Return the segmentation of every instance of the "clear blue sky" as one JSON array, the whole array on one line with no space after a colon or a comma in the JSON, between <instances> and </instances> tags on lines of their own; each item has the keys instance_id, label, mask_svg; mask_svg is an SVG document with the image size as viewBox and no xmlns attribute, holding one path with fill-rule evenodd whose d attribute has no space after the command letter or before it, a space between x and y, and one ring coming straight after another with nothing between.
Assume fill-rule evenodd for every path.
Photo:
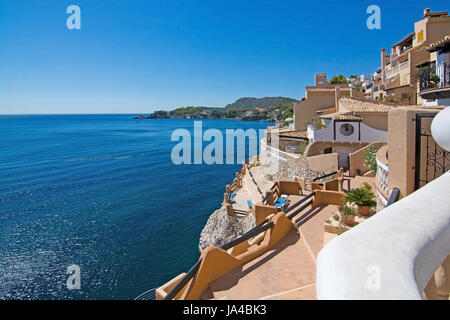
<instances>
[{"instance_id":1,"label":"clear blue sky","mask_svg":"<svg viewBox=\"0 0 450 320\"><path fill-rule=\"evenodd\" d=\"M330 75L372 73L379 65L381 47L388 47L413 31L413 23L421 18L425 6L435 11L450 9L445 1L305 1L261 0L255 1L231 0L171 1L133 0L0 0L0 113L147 113L157 109L167 109L190 105L223 106L241 97L285 96L300 99L304 94L304 86L312 84L314 72L326 72ZM81 9L82 30L67 30L66 25L66 7L76 3ZM366 7L375 3L381 7L381 30L369 30L366 26Z\"/></svg>"}]
</instances>

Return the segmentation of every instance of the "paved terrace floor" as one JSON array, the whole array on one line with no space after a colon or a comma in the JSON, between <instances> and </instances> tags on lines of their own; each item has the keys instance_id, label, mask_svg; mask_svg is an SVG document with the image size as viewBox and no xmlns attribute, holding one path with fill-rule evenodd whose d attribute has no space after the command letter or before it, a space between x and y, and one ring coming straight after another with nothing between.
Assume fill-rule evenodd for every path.
<instances>
[{"instance_id":1,"label":"paved terrace floor","mask_svg":"<svg viewBox=\"0 0 450 320\"><path fill-rule=\"evenodd\" d=\"M274 248L256 259L234 270L213 282L203 296L204 299L251 300L277 299L296 300L310 300L316 298L315 293L316 256L325 244L337 236L324 232L324 221L329 219L337 213L337 207L333 205L320 208L308 208L294 218L295 227ZM245 179L242 188L236 197L239 206L243 205L237 198L256 198L260 196L256 191L253 180ZM258 186L265 193L274 183L265 179L259 167L255 167L250 169ZM373 178L362 178L350 179L350 187L355 188L364 182L368 182L372 184Z\"/></svg>"}]
</instances>

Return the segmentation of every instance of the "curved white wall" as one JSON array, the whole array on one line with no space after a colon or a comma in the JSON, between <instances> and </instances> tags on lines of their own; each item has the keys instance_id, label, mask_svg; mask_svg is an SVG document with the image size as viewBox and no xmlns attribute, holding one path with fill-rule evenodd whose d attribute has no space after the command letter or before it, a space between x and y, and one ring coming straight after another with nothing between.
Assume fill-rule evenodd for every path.
<instances>
[{"instance_id":1,"label":"curved white wall","mask_svg":"<svg viewBox=\"0 0 450 320\"><path fill-rule=\"evenodd\" d=\"M437 179L378 213L370 219L337 237L322 249L318 256L317 263L317 276L316 287L318 299L422 299L421 295L429 280L450 252L450 171Z\"/></svg>"}]
</instances>

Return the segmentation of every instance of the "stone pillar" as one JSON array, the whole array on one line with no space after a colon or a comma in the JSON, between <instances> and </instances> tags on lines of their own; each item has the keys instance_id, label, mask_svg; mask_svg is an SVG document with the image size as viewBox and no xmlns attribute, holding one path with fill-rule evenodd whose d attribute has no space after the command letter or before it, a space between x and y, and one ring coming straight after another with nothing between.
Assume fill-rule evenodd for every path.
<instances>
[{"instance_id":1,"label":"stone pillar","mask_svg":"<svg viewBox=\"0 0 450 320\"><path fill-rule=\"evenodd\" d=\"M381 68L383 72L384 66L385 68L386 56L386 50L387 49L383 48L381 50Z\"/></svg>"},{"instance_id":2,"label":"stone pillar","mask_svg":"<svg viewBox=\"0 0 450 320\"><path fill-rule=\"evenodd\" d=\"M338 86L336 87L335 88L335 105L336 111L339 111L339 100L341 95L340 94L340 87Z\"/></svg>"}]
</instances>

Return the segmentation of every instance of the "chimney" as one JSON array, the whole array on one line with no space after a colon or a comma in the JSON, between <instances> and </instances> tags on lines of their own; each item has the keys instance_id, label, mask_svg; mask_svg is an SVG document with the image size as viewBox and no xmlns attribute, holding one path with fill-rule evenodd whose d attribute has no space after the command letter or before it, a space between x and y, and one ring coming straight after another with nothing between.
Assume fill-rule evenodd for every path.
<instances>
[{"instance_id":1,"label":"chimney","mask_svg":"<svg viewBox=\"0 0 450 320\"><path fill-rule=\"evenodd\" d=\"M381 50L381 69L383 70L385 66L386 58L386 50L387 49L383 48Z\"/></svg>"},{"instance_id":2,"label":"chimney","mask_svg":"<svg viewBox=\"0 0 450 320\"><path fill-rule=\"evenodd\" d=\"M337 86L335 88L335 105L336 111L339 111L339 107L340 93L340 88L341 87Z\"/></svg>"},{"instance_id":3,"label":"chimney","mask_svg":"<svg viewBox=\"0 0 450 320\"><path fill-rule=\"evenodd\" d=\"M328 84L327 77L327 73L316 73L315 76L315 85L318 86L324 86Z\"/></svg>"}]
</instances>

